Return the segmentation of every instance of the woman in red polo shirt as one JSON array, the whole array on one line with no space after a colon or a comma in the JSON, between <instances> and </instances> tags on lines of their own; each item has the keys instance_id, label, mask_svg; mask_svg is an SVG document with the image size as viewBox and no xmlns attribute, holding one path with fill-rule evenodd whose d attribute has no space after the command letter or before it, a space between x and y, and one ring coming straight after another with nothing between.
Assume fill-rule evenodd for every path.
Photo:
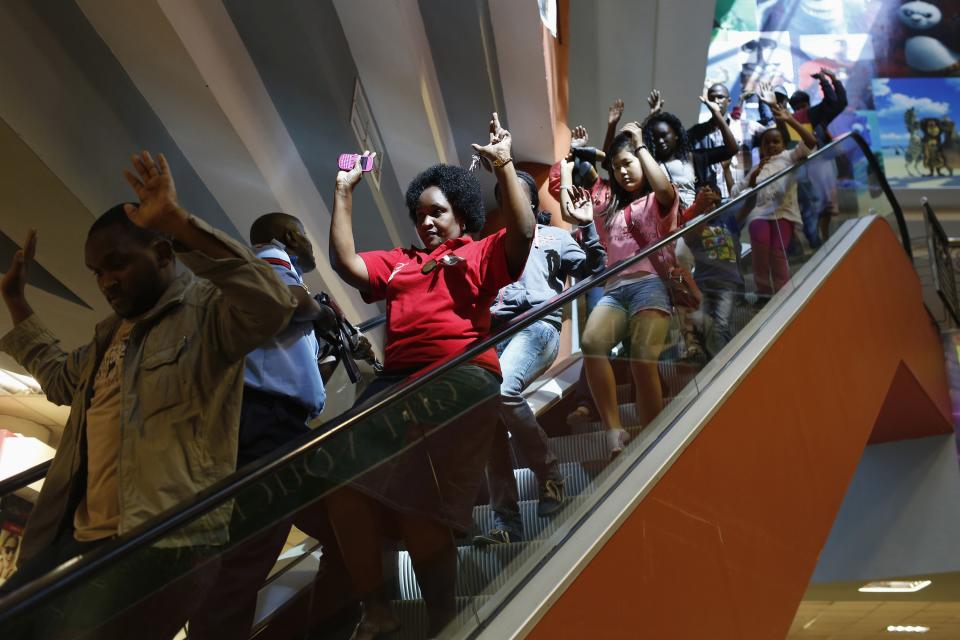
<instances>
[{"instance_id":1,"label":"woman in red polo shirt","mask_svg":"<svg viewBox=\"0 0 960 640\"><path fill-rule=\"evenodd\" d=\"M477 242L466 234L480 231L485 219L480 184L467 169L439 164L420 173L407 188L406 204L424 248L415 247L356 253L352 228L352 192L362 175L358 168L338 173L330 240L331 265L347 283L357 288L368 302L385 299L387 317L384 374L369 387L358 403L401 379L444 362L490 332L490 306L499 289L516 280L522 272L532 241L535 221L511 160L511 137L493 113L488 145L473 147L492 167L504 196L504 229ZM499 362L493 348L382 412L382 433L399 428L406 449L333 493L325 500L348 569L364 606L364 616L353 637L368 640L394 631L398 625L383 589L382 542L388 532L405 541L431 618L431 636L438 634L455 615L456 548L453 533L465 533L471 528L473 507L494 432L500 382Z\"/></svg>"}]
</instances>

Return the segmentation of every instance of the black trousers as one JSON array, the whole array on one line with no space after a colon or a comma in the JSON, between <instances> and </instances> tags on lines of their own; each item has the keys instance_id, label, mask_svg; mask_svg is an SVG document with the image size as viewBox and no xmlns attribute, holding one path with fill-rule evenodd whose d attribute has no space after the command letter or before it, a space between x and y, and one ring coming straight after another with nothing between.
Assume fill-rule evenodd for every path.
<instances>
[{"instance_id":1,"label":"black trousers","mask_svg":"<svg viewBox=\"0 0 960 640\"><path fill-rule=\"evenodd\" d=\"M188 637L192 640L248 640L254 622L258 593L283 548L293 523L323 544L322 572L326 583L333 579L342 592L347 579L331 528L317 505L312 505L308 510L268 525L227 551L221 559L219 575L205 602L191 618ZM290 399L245 388L241 415L238 457L238 468L269 454L278 448L307 433L309 429L305 424L308 412ZM249 523L243 523L239 511L235 511L231 523L232 534L249 529ZM315 584L315 592L326 591L327 584ZM307 619L304 626L313 626L313 622ZM256 514L246 514L246 518L256 518Z\"/></svg>"},{"instance_id":2,"label":"black trousers","mask_svg":"<svg viewBox=\"0 0 960 640\"><path fill-rule=\"evenodd\" d=\"M175 636L207 592L216 574L215 548L209 547L186 547L168 548L152 546L141 548L118 560L88 580L72 586L27 610L3 629L3 637L69 640L79 639L118 640L130 637L131 629L136 628L136 637L152 640L169 640ZM103 542L77 542L68 531L41 554L24 563L17 573L0 588L0 595L5 595L48 573L67 560L86 554L101 546Z\"/></svg>"}]
</instances>

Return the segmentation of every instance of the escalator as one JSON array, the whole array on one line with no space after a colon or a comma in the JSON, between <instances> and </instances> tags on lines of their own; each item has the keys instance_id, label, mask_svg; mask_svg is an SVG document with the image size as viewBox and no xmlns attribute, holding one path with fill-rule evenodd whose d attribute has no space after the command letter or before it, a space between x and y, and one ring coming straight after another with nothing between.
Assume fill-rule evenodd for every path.
<instances>
[{"instance_id":1,"label":"escalator","mask_svg":"<svg viewBox=\"0 0 960 640\"><path fill-rule=\"evenodd\" d=\"M430 445L442 438L446 426L497 391L462 384L458 365L565 304L581 315L587 291L680 236L711 259L723 259L723 247L703 243L721 223L741 217L736 269L743 277L737 286L703 286L705 298L727 296L731 336L704 314L683 317L676 309L658 365L665 407L649 425L639 425L630 379L630 355L622 348L614 360L621 416L633 439L623 454L610 462L600 423L559 420L570 403L559 402L540 415L565 478L567 499L563 511L550 518L537 518L537 482L518 450L514 455L525 541L478 549L470 538L495 524L485 496L477 497L473 530L458 538L457 617L442 637L652 637L784 637L863 448L877 429L896 429L896 411L911 410L913 433L938 432L951 420L939 338L924 309L903 216L873 156L855 133L838 140L631 259L577 285L458 356L327 423L318 433L232 475L180 506L0 600L0 638L29 638L55 620L63 638L96 637L99 625L150 623L129 615L168 585L158 577L130 595L109 620L73 615L102 585L141 566L151 549L168 547L180 531L215 508L242 514L227 543L210 551L192 572L214 571L219 556L280 520L318 512L323 495L391 463L414 444L424 444L430 466ZM788 197L818 163L837 173L832 236L817 249L782 238L771 254L782 255L790 277L774 295L767 295L764 275L754 273L759 254L743 224L760 201ZM261 593L256 638L337 637L319 602L350 587L332 583L319 542L311 540L286 553ZM427 638L427 614L407 551L393 543L384 549L388 589L405 638ZM702 355L691 355L684 327L693 324L709 346ZM0 484L1 495L44 474L37 468Z\"/></svg>"}]
</instances>

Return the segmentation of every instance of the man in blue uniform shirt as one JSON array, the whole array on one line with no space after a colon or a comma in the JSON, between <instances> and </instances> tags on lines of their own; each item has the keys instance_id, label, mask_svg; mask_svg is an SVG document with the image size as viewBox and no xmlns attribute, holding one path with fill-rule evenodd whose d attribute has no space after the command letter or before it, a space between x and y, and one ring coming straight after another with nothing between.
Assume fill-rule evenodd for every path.
<instances>
[{"instance_id":1,"label":"man in blue uniform shirt","mask_svg":"<svg viewBox=\"0 0 960 640\"><path fill-rule=\"evenodd\" d=\"M285 329L247 356L244 379L245 383L239 440L238 469L267 454L281 445L307 432L306 422L321 413L325 401L325 389L317 364L320 348L315 329L327 330L335 326L336 319L333 310L314 301L303 282L302 274L316 268L312 245L306 236L301 222L293 216L282 213L270 213L258 218L251 227L250 238L257 256L272 265L298 302L298 309Z\"/></svg>"},{"instance_id":2,"label":"man in blue uniform shirt","mask_svg":"<svg viewBox=\"0 0 960 640\"><path fill-rule=\"evenodd\" d=\"M325 400L324 382L317 364L321 349L316 332L327 333L335 329L337 320L334 310L315 301L303 283L302 274L316 268L313 248L299 219L284 213L269 213L258 218L251 227L250 239L257 257L272 265L298 303L297 310L285 328L247 355L239 435L237 469L242 468L310 431L306 423L322 411ZM240 544L223 557L218 581L200 612L191 619L190 638L222 640L248 638L254 619L258 591L277 560L289 533L292 519L281 521ZM313 530L323 518L313 514L309 533L321 540L332 540L332 533L320 522L320 530Z\"/></svg>"}]
</instances>

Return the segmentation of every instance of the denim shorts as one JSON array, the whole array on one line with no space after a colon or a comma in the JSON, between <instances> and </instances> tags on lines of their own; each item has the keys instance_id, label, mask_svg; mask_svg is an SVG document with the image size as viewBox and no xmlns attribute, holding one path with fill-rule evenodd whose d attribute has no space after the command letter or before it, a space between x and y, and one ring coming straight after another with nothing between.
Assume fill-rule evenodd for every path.
<instances>
[{"instance_id":1,"label":"denim shorts","mask_svg":"<svg viewBox=\"0 0 960 640\"><path fill-rule=\"evenodd\" d=\"M643 310L658 310L670 315L672 307L666 287L658 275L650 275L637 282L625 284L604 294L597 304L616 308L622 310L630 317Z\"/></svg>"}]
</instances>

